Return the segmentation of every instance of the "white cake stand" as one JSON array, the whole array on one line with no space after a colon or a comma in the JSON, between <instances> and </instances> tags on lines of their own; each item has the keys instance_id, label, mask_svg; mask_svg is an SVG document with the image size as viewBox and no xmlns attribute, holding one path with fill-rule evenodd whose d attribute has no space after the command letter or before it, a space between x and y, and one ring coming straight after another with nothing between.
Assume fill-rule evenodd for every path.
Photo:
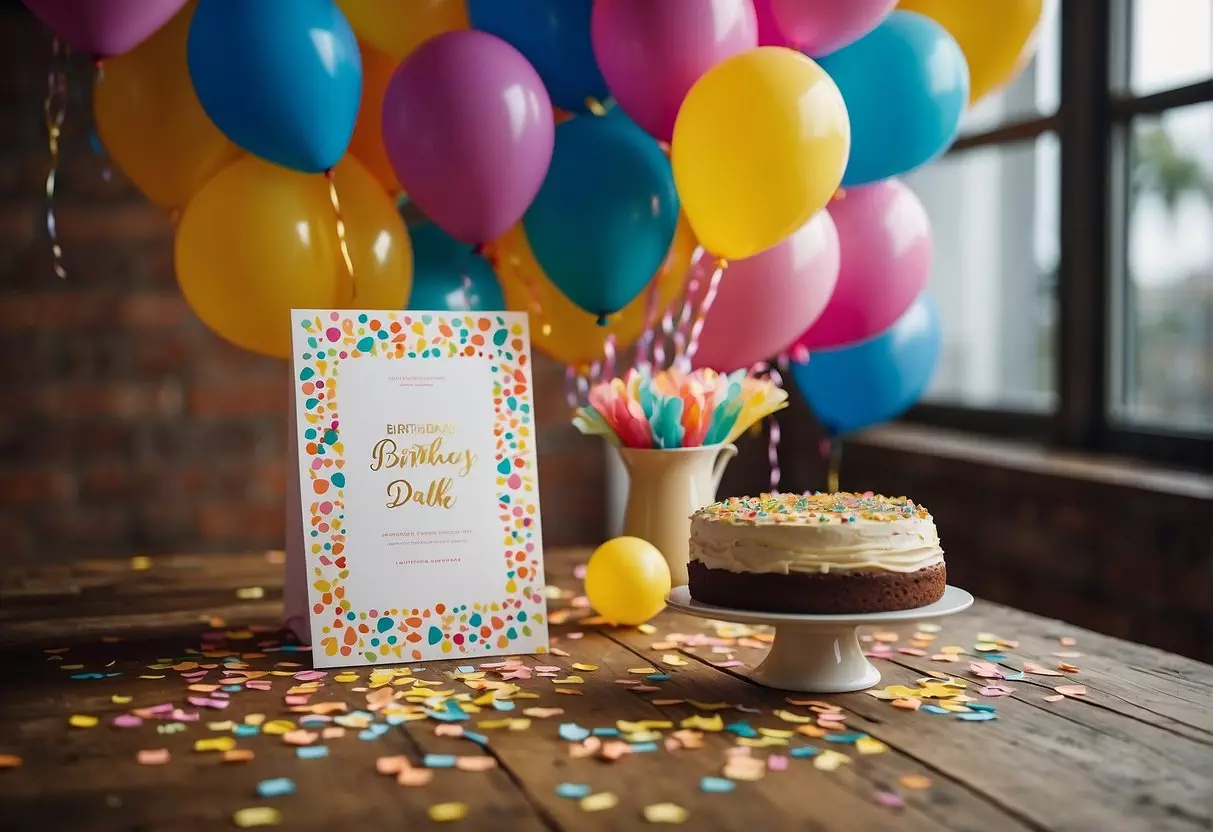
<instances>
[{"instance_id":1,"label":"white cake stand","mask_svg":"<svg viewBox=\"0 0 1213 832\"><path fill-rule=\"evenodd\" d=\"M809 615L762 612L712 606L694 601L687 585L672 589L668 601L669 608L697 617L748 624L776 626L775 639L765 659L748 674L752 680L767 687L799 692L836 693L862 690L875 686L880 680L880 672L864 655L858 639L857 627L863 625L885 625L943 617L964 611L973 604L971 593L948 585L941 600L923 607L890 612L839 615Z\"/></svg>"}]
</instances>

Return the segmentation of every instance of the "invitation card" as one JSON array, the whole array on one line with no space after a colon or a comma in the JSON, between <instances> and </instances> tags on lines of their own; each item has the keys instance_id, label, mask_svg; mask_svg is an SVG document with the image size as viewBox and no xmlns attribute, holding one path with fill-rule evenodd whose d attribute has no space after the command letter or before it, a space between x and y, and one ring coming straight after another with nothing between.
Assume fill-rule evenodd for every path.
<instances>
[{"instance_id":1,"label":"invitation card","mask_svg":"<svg viewBox=\"0 0 1213 832\"><path fill-rule=\"evenodd\" d=\"M293 311L294 428L300 499L292 521L301 534L288 537L288 611L305 599L316 667L547 652L548 647L527 316L517 312Z\"/></svg>"}]
</instances>

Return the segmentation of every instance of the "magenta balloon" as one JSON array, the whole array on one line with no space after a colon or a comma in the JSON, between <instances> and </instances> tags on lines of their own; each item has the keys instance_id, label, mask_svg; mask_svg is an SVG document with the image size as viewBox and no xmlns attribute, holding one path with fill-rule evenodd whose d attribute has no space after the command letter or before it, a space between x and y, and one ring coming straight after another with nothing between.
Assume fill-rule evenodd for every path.
<instances>
[{"instance_id":1,"label":"magenta balloon","mask_svg":"<svg viewBox=\"0 0 1213 832\"><path fill-rule=\"evenodd\" d=\"M750 258L730 262L721 278L718 294L706 317L693 365L727 371L750 367L785 350L825 309L834 290L840 267L839 239L831 217L826 211L819 211L802 227L777 245Z\"/></svg>"},{"instance_id":2,"label":"magenta balloon","mask_svg":"<svg viewBox=\"0 0 1213 832\"><path fill-rule=\"evenodd\" d=\"M676 114L691 87L706 71L724 59L757 46L757 26L752 0L596 0L593 7L591 31L595 59L616 102L640 127L661 141L671 141Z\"/></svg>"},{"instance_id":3,"label":"magenta balloon","mask_svg":"<svg viewBox=\"0 0 1213 832\"><path fill-rule=\"evenodd\" d=\"M753 0L756 16L758 32L758 46L787 46L788 42L781 31L771 11L771 0Z\"/></svg>"},{"instance_id":4,"label":"magenta balloon","mask_svg":"<svg viewBox=\"0 0 1213 832\"><path fill-rule=\"evenodd\" d=\"M773 18L789 44L812 57L822 56L848 45L874 29L892 10L897 0L769 0Z\"/></svg>"},{"instance_id":5,"label":"magenta balloon","mask_svg":"<svg viewBox=\"0 0 1213 832\"><path fill-rule=\"evenodd\" d=\"M502 234L522 217L542 184L553 156L554 124L551 101L536 70L516 49L497 37L478 31L457 31L437 36L421 45L396 70L386 90L383 107L383 135L388 156L407 195L428 218L453 237L470 244L483 243Z\"/></svg>"},{"instance_id":6,"label":"magenta balloon","mask_svg":"<svg viewBox=\"0 0 1213 832\"><path fill-rule=\"evenodd\" d=\"M929 218L920 201L909 187L896 179L847 189L844 198L831 203L827 208L836 225L841 249L841 266L836 289L821 317L797 341L797 345L812 350L852 344L878 335L899 319L925 287L931 270L933 243Z\"/></svg>"},{"instance_id":7,"label":"magenta balloon","mask_svg":"<svg viewBox=\"0 0 1213 832\"><path fill-rule=\"evenodd\" d=\"M95 59L115 57L132 49L164 25L186 4L187 0L82 0L24 0L25 4L58 36L75 50Z\"/></svg>"}]
</instances>

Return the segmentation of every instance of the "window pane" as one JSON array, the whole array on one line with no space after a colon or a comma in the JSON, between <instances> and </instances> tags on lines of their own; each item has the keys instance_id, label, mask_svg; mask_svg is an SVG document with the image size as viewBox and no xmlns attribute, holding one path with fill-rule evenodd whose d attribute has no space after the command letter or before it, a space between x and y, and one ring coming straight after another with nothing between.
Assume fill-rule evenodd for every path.
<instances>
[{"instance_id":1,"label":"window pane","mask_svg":"<svg viewBox=\"0 0 1213 832\"><path fill-rule=\"evenodd\" d=\"M1035 141L982 147L951 154L906 177L930 214L934 231L935 259L929 287L940 307L943 329L943 349L940 365L926 399L935 402L1042 412L1053 407L1055 390L1053 336L1056 313L1055 287L1058 259L1059 145L1055 134L1045 133Z\"/></svg>"},{"instance_id":2,"label":"window pane","mask_svg":"<svg viewBox=\"0 0 1213 832\"><path fill-rule=\"evenodd\" d=\"M1006 124L1056 112L1060 95L1060 78L1059 61L1060 51L1058 3L1047 3L1045 11L1046 16L1039 28L1036 54L1016 79L1004 89L986 96L967 112L961 124L961 135L980 133Z\"/></svg>"},{"instance_id":3,"label":"window pane","mask_svg":"<svg viewBox=\"0 0 1213 832\"><path fill-rule=\"evenodd\" d=\"M1187 85L1213 76L1213 3L1208 0L1136 0L1132 7L1130 86L1132 94L1142 95Z\"/></svg>"},{"instance_id":4,"label":"window pane","mask_svg":"<svg viewBox=\"0 0 1213 832\"><path fill-rule=\"evenodd\" d=\"M1171 110L1158 117L1138 119L1131 125L1127 281L1122 320L1119 405L1113 412L1125 422L1182 429L1213 430L1213 102Z\"/></svg>"}]
</instances>

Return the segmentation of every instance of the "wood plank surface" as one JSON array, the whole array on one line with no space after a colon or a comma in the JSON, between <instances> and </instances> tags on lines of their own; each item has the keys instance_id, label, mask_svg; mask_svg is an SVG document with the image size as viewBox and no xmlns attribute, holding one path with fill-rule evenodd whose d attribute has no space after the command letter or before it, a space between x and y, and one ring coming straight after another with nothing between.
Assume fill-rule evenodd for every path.
<instances>
[{"instance_id":1,"label":"wood plank surface","mask_svg":"<svg viewBox=\"0 0 1213 832\"><path fill-rule=\"evenodd\" d=\"M243 807L273 807L287 829L329 829L361 823L428 829L433 804L466 803L466 816L455 829L643 829L645 807L670 803L687 811L686 828L698 830L1213 830L1213 667L984 602L945 623L923 655L897 652L916 632L902 627L877 662L885 685L910 686L932 673L956 676L967 684L964 694L996 708L996 719L980 722L898 708L863 692L818 698L846 715L828 738L806 736L776 711L820 719L800 696L755 686L744 675L762 656L764 632L663 612L650 632L594 624L572 571L586 551L549 553L552 598L554 655L522 659L524 667L557 666L557 679L581 676L582 684L559 684L537 673L517 683L523 695L457 723L473 740L430 718L407 721L364 739L358 727L315 743L328 749L323 759L303 759L278 735L234 736L228 722L300 720L283 698L310 664L307 652L282 652L275 626L281 603L280 555L165 557L150 561L92 561L54 570L0 573L0 657L6 678L0 710L0 755L19 757L22 764L0 768L0 828L191 830L237 828L232 816ZM639 749L610 762L561 736L562 723L607 732L647 721L657 724L654 750L633 735L624 747ZM488 771L435 768L428 786L405 786L376 771L378 758L402 755L418 769L430 754L493 758ZM307 704L339 703L348 713L366 709L372 670L360 667L349 674L331 671L305 694ZM267 674L270 690L235 687L224 710L187 704L188 684L217 684L230 661ZM1004 682L1011 694L985 698L969 664L989 660L1007 674L1069 661L1078 671ZM431 662L384 686L402 693L419 677L440 689L477 696L451 662ZM168 701L200 716L173 733L160 733L171 720L149 719L136 727L114 727L113 718ZM731 754L762 760L759 780L735 780L727 795L702 791L702 778L721 778ZM618 805L594 813L556 791L564 783L615 794ZM193 750L196 740L227 736L256 755L249 762L223 763L221 752ZM703 726L718 716L735 731L696 731L695 749L670 741L683 724ZM284 776L294 781L294 794L259 798L256 784ZM163 748L172 754L167 765L138 765L137 751ZM980 633L1006 640L995 659L974 648ZM227 633L220 653L199 654L205 631ZM1086 694L1049 703L1055 685L1085 685ZM929 658L943 644L964 647L958 662L946 663ZM770 732L769 747L743 747L740 732ZM877 753L862 754L847 733L879 740ZM836 770L821 770L814 762L828 751L845 756ZM96 728L70 728L72 714L99 717ZM182 672L183 662L215 665L195 679ZM538 707L562 712L526 718L522 711ZM662 674L653 682L637 671L648 665ZM509 719L530 721L522 731L504 727Z\"/></svg>"}]
</instances>

